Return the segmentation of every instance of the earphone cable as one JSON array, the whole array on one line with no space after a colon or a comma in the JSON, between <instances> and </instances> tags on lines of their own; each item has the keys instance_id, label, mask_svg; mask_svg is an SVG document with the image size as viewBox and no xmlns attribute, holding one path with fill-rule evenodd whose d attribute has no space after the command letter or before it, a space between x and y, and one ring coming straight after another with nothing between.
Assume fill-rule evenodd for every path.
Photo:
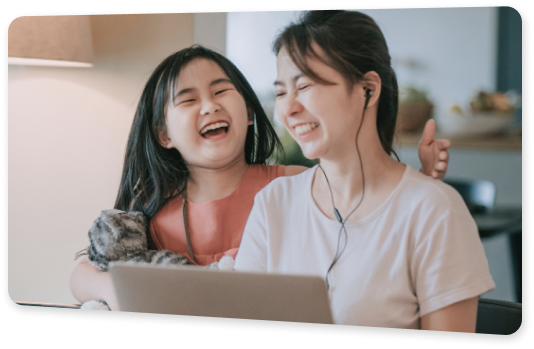
<instances>
[{"instance_id":1,"label":"earphone cable","mask_svg":"<svg viewBox=\"0 0 534 349\"><path fill-rule=\"evenodd\" d=\"M363 168L363 164L360 153L358 143L358 139L361 128L363 124L364 115L370 98L366 98L359 127L356 136L356 148L358 155L360 164L362 179L362 194L360 200L358 204L347 216L344 220L342 218L340 214L335 205L333 194L328 178L325 172L320 163L318 165L326 179L327 183L331 196L332 204L336 218L341 223L341 227L339 232L337 246L335 255L333 260L330 266L327 271L325 278L327 285L328 289L330 289L330 285L328 280L328 276L333 267L337 262L340 258L346 247L348 242L348 234L346 229L345 224L350 216L354 213L361 204L363 200L365 192L365 178ZM345 234L345 238L344 245L340 253L338 255L339 249L342 230Z\"/></svg>"},{"instance_id":2,"label":"earphone cable","mask_svg":"<svg viewBox=\"0 0 534 349\"><path fill-rule=\"evenodd\" d=\"M342 223L342 227L340 229L338 236L338 241L335 255L333 260L330 266L327 271L325 278L325 280L327 284L328 290L330 287L328 279L328 276L330 272L333 267L337 262L341 256L347 246L348 234L345 227L344 223ZM340 253L339 252L340 241L341 237L341 234L342 230L345 234L345 239L343 247Z\"/></svg>"},{"instance_id":3,"label":"earphone cable","mask_svg":"<svg viewBox=\"0 0 534 349\"><path fill-rule=\"evenodd\" d=\"M357 151L360 164L362 179L362 195L360 200L357 206L349 213L345 219L345 223L348 219L356 210L361 204L363 200L365 193L365 178L363 168L363 164L359 148L358 141L359 134L363 123L364 115L366 109L368 104L369 98L367 98L365 103L359 128L358 129L356 137L356 149Z\"/></svg>"}]
</instances>

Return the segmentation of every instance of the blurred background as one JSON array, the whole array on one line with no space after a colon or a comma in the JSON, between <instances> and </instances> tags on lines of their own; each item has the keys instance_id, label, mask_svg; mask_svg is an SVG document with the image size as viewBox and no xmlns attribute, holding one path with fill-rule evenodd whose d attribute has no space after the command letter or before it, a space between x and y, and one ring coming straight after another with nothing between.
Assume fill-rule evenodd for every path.
<instances>
[{"instance_id":1,"label":"blurred background","mask_svg":"<svg viewBox=\"0 0 534 349\"><path fill-rule=\"evenodd\" d=\"M299 11L185 14L109 15L48 17L20 17L13 21L9 30L8 105L9 245L9 294L14 301L77 303L69 291L69 276L75 264L74 254L88 245L87 231L101 210L113 207L118 187L127 137L141 90L153 69L169 54L197 42L227 55L242 71L254 88L284 143L286 157L272 160L277 162L307 165L297 145L279 125L274 108L274 83L277 64L270 48L276 33L300 15ZM418 169L417 147L422 127L428 118L434 118L438 125L438 136L452 140L447 181L463 184L483 183L485 202L474 202L474 209L496 288L484 297L521 302L517 287L521 274L522 137L521 96L522 92L521 45L521 17L512 7L488 8L394 9L362 11L374 18L384 32L401 89L401 102L395 147L402 161ZM512 209L510 216L519 214L519 225L510 230L511 223L494 213L503 207ZM18 60L22 57L39 58L49 61ZM67 67L65 61L75 61Z\"/></svg>"}]
</instances>

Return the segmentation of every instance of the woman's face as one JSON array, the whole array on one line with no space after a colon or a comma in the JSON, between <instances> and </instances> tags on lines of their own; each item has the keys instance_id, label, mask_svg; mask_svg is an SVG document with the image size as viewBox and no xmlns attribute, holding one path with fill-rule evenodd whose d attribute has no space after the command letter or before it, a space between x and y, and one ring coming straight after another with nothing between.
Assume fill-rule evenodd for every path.
<instances>
[{"instance_id":1,"label":"woman's face","mask_svg":"<svg viewBox=\"0 0 534 349\"><path fill-rule=\"evenodd\" d=\"M245 101L234 85L218 64L208 59L198 58L187 64L180 73L174 88L174 101L172 95L166 107L166 137L162 136L162 145L168 148L176 148L189 166L198 166L208 168L216 168L227 165L240 157L244 158L244 147L248 125L253 125L253 119L249 118Z\"/></svg>"},{"instance_id":2,"label":"woman's face","mask_svg":"<svg viewBox=\"0 0 534 349\"><path fill-rule=\"evenodd\" d=\"M351 92L347 87L347 83L341 74L331 67L315 59L308 59L308 67L322 78L333 83L333 85L324 85L316 82L301 72L292 61L285 48L281 49L277 57L277 79L275 83L277 115L284 126L300 146L305 156L310 159L334 157L354 147L354 142L361 117L365 100L365 93L361 84L355 84ZM318 53L323 53L316 44L313 49Z\"/></svg>"}]
</instances>

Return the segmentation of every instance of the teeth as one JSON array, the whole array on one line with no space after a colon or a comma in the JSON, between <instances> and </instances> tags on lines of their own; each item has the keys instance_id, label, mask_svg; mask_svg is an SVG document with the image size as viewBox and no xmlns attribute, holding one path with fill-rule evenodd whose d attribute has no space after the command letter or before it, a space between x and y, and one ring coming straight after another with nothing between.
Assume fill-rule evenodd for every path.
<instances>
[{"instance_id":1,"label":"teeth","mask_svg":"<svg viewBox=\"0 0 534 349\"><path fill-rule=\"evenodd\" d=\"M300 135L305 134L309 132L319 126L319 123L315 123L317 122L314 123L302 124L295 127L295 131L297 135Z\"/></svg>"},{"instance_id":2,"label":"teeth","mask_svg":"<svg viewBox=\"0 0 534 349\"><path fill-rule=\"evenodd\" d=\"M200 134L202 135L211 130L217 129L223 127L227 127L230 125L226 122L219 122L215 123L208 125L201 130Z\"/></svg>"}]
</instances>

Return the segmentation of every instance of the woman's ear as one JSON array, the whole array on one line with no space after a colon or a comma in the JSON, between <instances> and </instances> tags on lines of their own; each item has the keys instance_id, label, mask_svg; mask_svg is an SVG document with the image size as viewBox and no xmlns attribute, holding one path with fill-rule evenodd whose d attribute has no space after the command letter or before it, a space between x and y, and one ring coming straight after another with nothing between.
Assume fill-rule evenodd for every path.
<instances>
[{"instance_id":1,"label":"woman's ear","mask_svg":"<svg viewBox=\"0 0 534 349\"><path fill-rule=\"evenodd\" d=\"M368 71L364 76L362 84L365 90L364 93L368 90L372 91L371 93L371 97L369 98L368 107L375 105L378 101L380 96L381 90L381 79L379 75L374 71Z\"/></svg>"}]
</instances>

